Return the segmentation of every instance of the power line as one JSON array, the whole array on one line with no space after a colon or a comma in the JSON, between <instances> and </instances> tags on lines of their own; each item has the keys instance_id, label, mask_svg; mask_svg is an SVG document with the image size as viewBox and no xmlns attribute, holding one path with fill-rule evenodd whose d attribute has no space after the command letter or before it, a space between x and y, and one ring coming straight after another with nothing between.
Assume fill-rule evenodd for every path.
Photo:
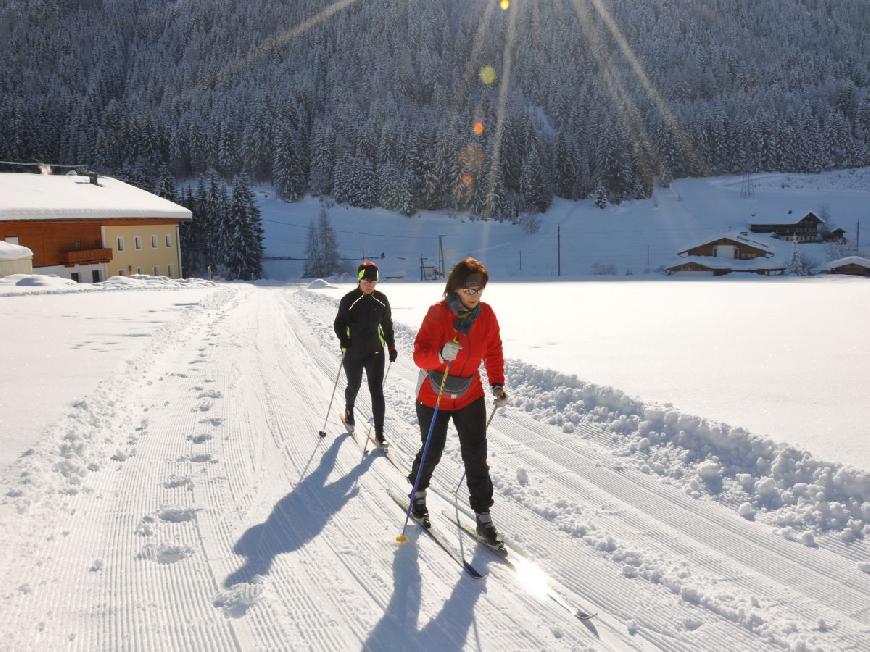
<instances>
[{"instance_id":1,"label":"power line","mask_svg":"<svg viewBox=\"0 0 870 652\"><path fill-rule=\"evenodd\" d=\"M425 239L438 239L440 236L409 236L374 233L354 230L352 231L348 230L332 229L337 233L344 233L354 235L364 235L391 238L400 239L410 239L414 240ZM261 218L262 221L274 223L293 228L305 229L309 229L309 226L298 225L286 223L271 219L265 218Z\"/></svg>"}]
</instances>

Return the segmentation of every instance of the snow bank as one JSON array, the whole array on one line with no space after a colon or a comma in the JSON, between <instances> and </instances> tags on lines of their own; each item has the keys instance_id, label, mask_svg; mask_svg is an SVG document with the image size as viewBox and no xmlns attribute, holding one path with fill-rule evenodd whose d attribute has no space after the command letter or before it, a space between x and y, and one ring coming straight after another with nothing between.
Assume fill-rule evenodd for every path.
<instances>
[{"instance_id":1,"label":"snow bank","mask_svg":"<svg viewBox=\"0 0 870 652\"><path fill-rule=\"evenodd\" d=\"M4 241L0 241L0 260L19 260L23 258L33 257L32 249L19 245L10 243Z\"/></svg>"},{"instance_id":2,"label":"snow bank","mask_svg":"<svg viewBox=\"0 0 870 652\"><path fill-rule=\"evenodd\" d=\"M564 432L597 439L641 471L660 475L681 486L693 497L710 497L736 510L745 518L761 518L779 528L784 537L815 546L814 533L831 533L848 542L870 536L870 473L842 465L817 460L805 451L753 435L745 430L683 413L667 406L645 404L611 387L603 387L516 361L507 363L507 384L511 390L511 405L534 415L536 419L560 427Z\"/></svg>"},{"instance_id":3,"label":"snow bank","mask_svg":"<svg viewBox=\"0 0 870 652\"><path fill-rule=\"evenodd\" d=\"M216 284L212 281L198 278L182 279L173 279L163 276L134 275L128 276L114 276L101 283L78 283L72 280L55 275L25 274L16 274L0 278L0 296L17 296L27 294L54 294L98 291L103 290L126 290L175 289L210 287Z\"/></svg>"}]
</instances>

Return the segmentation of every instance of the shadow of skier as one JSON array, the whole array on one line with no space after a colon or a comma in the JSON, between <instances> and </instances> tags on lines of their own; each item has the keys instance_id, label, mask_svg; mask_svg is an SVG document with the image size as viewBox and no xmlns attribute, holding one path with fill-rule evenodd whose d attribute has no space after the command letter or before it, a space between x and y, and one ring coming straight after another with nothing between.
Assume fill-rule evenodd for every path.
<instances>
[{"instance_id":1,"label":"shadow of skier","mask_svg":"<svg viewBox=\"0 0 870 652\"><path fill-rule=\"evenodd\" d=\"M419 564L418 537L423 536L418 530L410 532L407 542L397 547L393 565L394 591L389 604L385 608L383 617L373 629L364 645L364 650L436 650L448 652L466 649L467 632L474 622L475 603L485 591L485 580L471 578L463 572L438 614L421 629L417 623L421 609L422 585ZM477 553L471 563L478 561Z\"/></svg>"},{"instance_id":2,"label":"shadow of skier","mask_svg":"<svg viewBox=\"0 0 870 652\"><path fill-rule=\"evenodd\" d=\"M294 490L275 504L271 513L265 521L250 528L239 538L232 551L246 558L245 564L229 575L223 583L226 588L242 582L252 582L257 575L269 574L273 562L278 555L299 549L318 535L329 520L339 512L349 500L359 493L358 479L378 456L369 455L349 473L328 485L327 481L336 461L339 448L347 436L335 438L329 449L324 452L317 468L300 482Z\"/></svg>"}]
</instances>

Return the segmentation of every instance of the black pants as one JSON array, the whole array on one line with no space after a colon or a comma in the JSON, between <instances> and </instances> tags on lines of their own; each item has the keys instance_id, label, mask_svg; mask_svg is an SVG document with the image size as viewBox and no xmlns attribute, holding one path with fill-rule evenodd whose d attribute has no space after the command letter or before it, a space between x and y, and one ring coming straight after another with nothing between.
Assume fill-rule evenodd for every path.
<instances>
[{"instance_id":1,"label":"black pants","mask_svg":"<svg viewBox=\"0 0 870 652\"><path fill-rule=\"evenodd\" d=\"M384 349L378 351L361 354L353 354L349 352L345 355L343 364L347 379L347 386L345 390L345 400L346 412L352 414L356 398L361 385L363 369L365 370L370 394L375 433L383 434L385 407L385 401L383 391L384 363Z\"/></svg>"},{"instance_id":2,"label":"black pants","mask_svg":"<svg viewBox=\"0 0 870 652\"><path fill-rule=\"evenodd\" d=\"M490 478L487 460L486 419L485 401L483 396L460 410L450 411L439 410L420 480L418 491L428 487L435 468L440 461L445 444L448 425L451 418L458 432L462 457L466 472L466 481L470 496L470 506L476 512L488 511L493 503L493 486ZM420 460L435 409L418 401L415 406L421 431L421 440L423 444L415 459L408 479L413 485L419 468Z\"/></svg>"}]
</instances>

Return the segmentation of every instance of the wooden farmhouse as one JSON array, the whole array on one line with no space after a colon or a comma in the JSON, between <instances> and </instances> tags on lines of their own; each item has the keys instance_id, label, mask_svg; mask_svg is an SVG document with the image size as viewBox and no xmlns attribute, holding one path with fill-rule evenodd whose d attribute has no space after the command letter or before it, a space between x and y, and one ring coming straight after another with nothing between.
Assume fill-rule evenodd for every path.
<instances>
[{"instance_id":1,"label":"wooden farmhouse","mask_svg":"<svg viewBox=\"0 0 870 652\"><path fill-rule=\"evenodd\" d=\"M98 282L115 275L146 274L178 278L182 275L179 230L179 223L193 219L188 209L148 192L109 177L18 173L0 173L0 241L27 247L33 252L32 265L34 274L53 274L80 282Z\"/></svg>"},{"instance_id":2,"label":"wooden farmhouse","mask_svg":"<svg viewBox=\"0 0 870 652\"><path fill-rule=\"evenodd\" d=\"M870 259L857 256L849 256L840 259L828 262L820 271L824 271L832 274L841 274L870 277Z\"/></svg>"},{"instance_id":3,"label":"wooden farmhouse","mask_svg":"<svg viewBox=\"0 0 870 652\"><path fill-rule=\"evenodd\" d=\"M791 239L795 238L799 242L816 242L822 240L822 228L825 222L810 210L804 217L797 221L788 216L780 220L775 220L766 223L750 224L750 231L754 233L770 233L782 238Z\"/></svg>"},{"instance_id":4,"label":"wooden farmhouse","mask_svg":"<svg viewBox=\"0 0 870 652\"><path fill-rule=\"evenodd\" d=\"M749 238L746 232L725 234L711 240L701 243L678 252L679 259L665 269L667 274L688 273L719 276L735 272L745 272L766 275L782 275L786 267L780 260L776 260L775 253L766 243Z\"/></svg>"}]
</instances>

